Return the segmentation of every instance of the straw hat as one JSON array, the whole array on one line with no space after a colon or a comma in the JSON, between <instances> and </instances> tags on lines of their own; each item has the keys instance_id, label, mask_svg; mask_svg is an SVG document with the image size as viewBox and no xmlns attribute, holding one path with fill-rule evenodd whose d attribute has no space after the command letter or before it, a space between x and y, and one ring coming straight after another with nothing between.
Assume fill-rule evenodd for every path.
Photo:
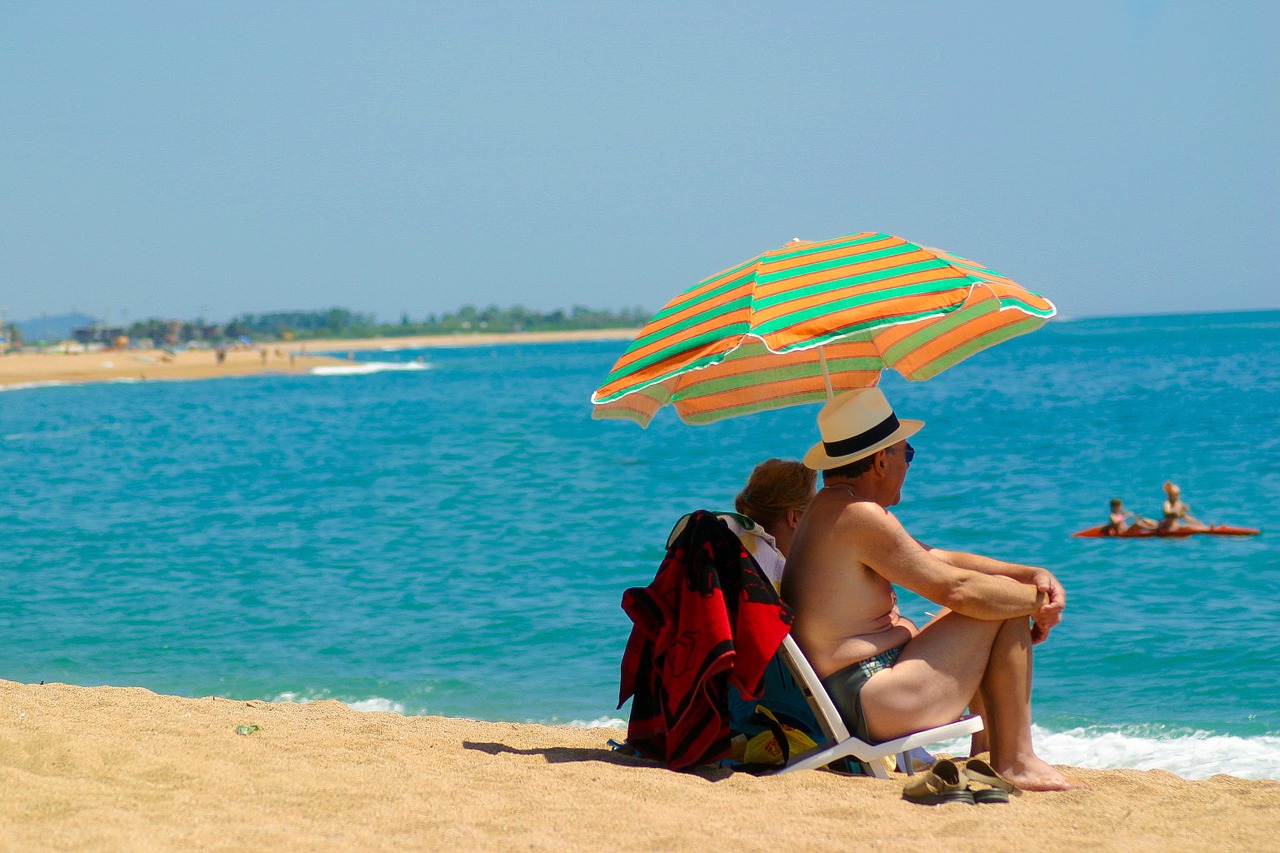
<instances>
[{"instance_id":1,"label":"straw hat","mask_svg":"<svg viewBox=\"0 0 1280 853\"><path fill-rule=\"evenodd\" d=\"M913 435L925 425L923 421L898 419L880 388L872 387L850 391L837 397L824 405L817 418L822 441L812 447L804 457L804 465L815 470L827 470L839 467L866 457Z\"/></svg>"}]
</instances>

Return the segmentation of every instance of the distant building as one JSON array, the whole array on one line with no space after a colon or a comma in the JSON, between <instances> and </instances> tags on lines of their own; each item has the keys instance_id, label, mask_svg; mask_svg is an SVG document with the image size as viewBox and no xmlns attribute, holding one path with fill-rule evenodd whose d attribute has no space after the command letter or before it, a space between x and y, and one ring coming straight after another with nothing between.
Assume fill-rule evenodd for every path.
<instances>
[{"instance_id":1,"label":"distant building","mask_svg":"<svg viewBox=\"0 0 1280 853\"><path fill-rule=\"evenodd\" d=\"M126 337L126 330L121 327L111 327L104 323L98 322L83 327L79 327L72 330L72 337L78 342L86 345L94 343L98 343L109 346L113 345L118 338Z\"/></svg>"}]
</instances>

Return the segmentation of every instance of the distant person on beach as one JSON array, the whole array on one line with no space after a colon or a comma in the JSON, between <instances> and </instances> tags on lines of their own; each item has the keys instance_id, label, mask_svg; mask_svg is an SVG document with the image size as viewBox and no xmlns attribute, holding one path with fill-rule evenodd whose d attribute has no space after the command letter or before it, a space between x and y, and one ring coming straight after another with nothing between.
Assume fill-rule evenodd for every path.
<instances>
[{"instance_id":1,"label":"distant person on beach","mask_svg":"<svg viewBox=\"0 0 1280 853\"><path fill-rule=\"evenodd\" d=\"M1163 517L1157 526L1162 533L1185 527L1195 529L1205 529L1209 527L1192 516L1189 506L1181 500L1181 489L1175 484L1167 480L1163 486L1166 497L1162 507Z\"/></svg>"},{"instance_id":2,"label":"distant person on beach","mask_svg":"<svg viewBox=\"0 0 1280 853\"><path fill-rule=\"evenodd\" d=\"M921 421L899 420L878 387L844 393L825 406L817 418L822 439L804 456L805 465L823 472L823 486L806 509L792 540L781 591L796 613L792 631L853 733L873 744L956 720L979 694L994 768L1026 790L1063 790L1071 787L1065 776L1034 753L1031 734L1031 688L1034 649L1061 620L1067 597L1063 586L1047 569L929 547L913 538L888 509L898 503L915 450L906 440L924 426ZM899 614L894 585L906 588L946 608L921 629Z\"/></svg>"},{"instance_id":3,"label":"distant person on beach","mask_svg":"<svg viewBox=\"0 0 1280 853\"><path fill-rule=\"evenodd\" d=\"M215 349L216 364L221 365L226 361L226 348L221 346L220 346Z\"/></svg>"},{"instance_id":4,"label":"distant person on beach","mask_svg":"<svg viewBox=\"0 0 1280 853\"><path fill-rule=\"evenodd\" d=\"M1158 523L1154 520L1139 516L1123 507L1122 500L1114 497L1110 502L1109 522L1107 529L1108 535L1122 536L1132 528L1143 530L1155 530Z\"/></svg>"}]
</instances>

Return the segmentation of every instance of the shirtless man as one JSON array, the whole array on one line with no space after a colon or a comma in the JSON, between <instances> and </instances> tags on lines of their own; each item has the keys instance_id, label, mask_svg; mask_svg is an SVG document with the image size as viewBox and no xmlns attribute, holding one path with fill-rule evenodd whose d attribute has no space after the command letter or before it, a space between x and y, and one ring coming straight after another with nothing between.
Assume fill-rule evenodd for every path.
<instances>
[{"instance_id":1,"label":"shirtless man","mask_svg":"<svg viewBox=\"0 0 1280 853\"><path fill-rule=\"evenodd\" d=\"M982 707L994 767L1024 790L1061 790L1072 787L1061 773L1034 754L1031 738L1032 645L1043 641L1060 620L1067 597L1061 583L1046 569L928 547L912 538L887 508L897 504L914 450L905 440L924 426L920 421L898 420L878 387L845 393L824 407L818 418L822 439L805 457L805 465L823 472L824 485L807 507L791 546L781 592L796 611L792 632L854 733L873 743L956 720L971 704ZM898 613L894 583L947 608L920 629Z\"/></svg>"}]
</instances>

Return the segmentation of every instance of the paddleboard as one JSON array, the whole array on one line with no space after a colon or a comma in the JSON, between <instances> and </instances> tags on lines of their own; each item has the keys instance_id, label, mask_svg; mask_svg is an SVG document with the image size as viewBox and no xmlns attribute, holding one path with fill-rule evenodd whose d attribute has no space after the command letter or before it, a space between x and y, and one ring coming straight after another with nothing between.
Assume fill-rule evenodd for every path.
<instances>
[{"instance_id":1,"label":"paddleboard","mask_svg":"<svg viewBox=\"0 0 1280 853\"><path fill-rule=\"evenodd\" d=\"M1260 529L1226 525L1212 525L1206 529L1178 528L1168 531L1160 531L1131 528L1123 534L1116 536L1110 533L1107 525L1100 525L1073 533L1072 537L1090 538L1183 538L1193 535L1212 535L1243 536L1260 534Z\"/></svg>"}]
</instances>

